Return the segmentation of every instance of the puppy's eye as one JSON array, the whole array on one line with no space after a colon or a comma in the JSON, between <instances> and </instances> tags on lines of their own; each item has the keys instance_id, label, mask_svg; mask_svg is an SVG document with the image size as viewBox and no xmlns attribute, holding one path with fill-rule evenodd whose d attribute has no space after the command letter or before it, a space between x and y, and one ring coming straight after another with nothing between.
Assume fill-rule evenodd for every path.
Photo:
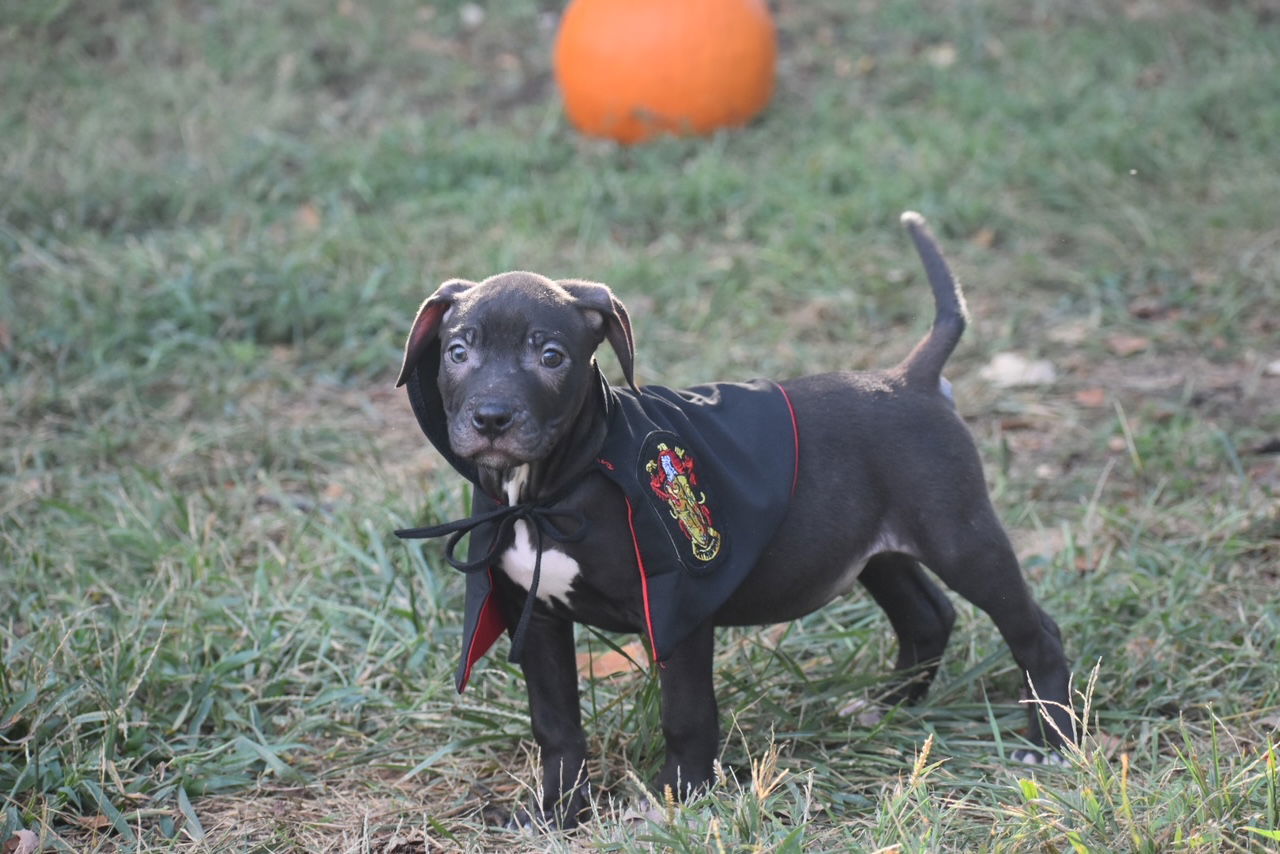
<instances>
[{"instance_id":1,"label":"puppy's eye","mask_svg":"<svg viewBox=\"0 0 1280 854\"><path fill-rule=\"evenodd\" d=\"M565 358L564 353L554 347L549 347L543 350L540 361L543 366L549 368L557 368L564 362Z\"/></svg>"},{"instance_id":2,"label":"puppy's eye","mask_svg":"<svg viewBox=\"0 0 1280 854\"><path fill-rule=\"evenodd\" d=\"M466 361L468 357L468 353L466 347L461 344L456 343L447 348L447 353L450 360L454 363L462 363Z\"/></svg>"}]
</instances>

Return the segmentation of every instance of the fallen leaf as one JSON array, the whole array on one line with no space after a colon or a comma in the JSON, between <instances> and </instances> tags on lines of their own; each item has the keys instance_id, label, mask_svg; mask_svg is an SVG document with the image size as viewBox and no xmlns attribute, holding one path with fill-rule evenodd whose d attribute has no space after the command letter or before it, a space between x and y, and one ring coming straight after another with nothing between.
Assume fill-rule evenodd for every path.
<instances>
[{"instance_id":1,"label":"fallen leaf","mask_svg":"<svg viewBox=\"0 0 1280 854\"><path fill-rule=\"evenodd\" d=\"M1137 84L1139 88L1150 88L1158 85L1164 81L1166 77L1166 72L1161 66L1151 65L1142 69L1137 78Z\"/></svg>"},{"instance_id":2,"label":"fallen leaf","mask_svg":"<svg viewBox=\"0 0 1280 854\"><path fill-rule=\"evenodd\" d=\"M300 229L305 232L315 232L320 228L322 220L321 215L319 211L314 204L307 202L299 206L295 213L295 221Z\"/></svg>"},{"instance_id":3,"label":"fallen leaf","mask_svg":"<svg viewBox=\"0 0 1280 854\"><path fill-rule=\"evenodd\" d=\"M982 227L972 236L971 241L976 245L984 249L989 248L995 245L998 236L994 229L987 227Z\"/></svg>"},{"instance_id":4,"label":"fallen leaf","mask_svg":"<svg viewBox=\"0 0 1280 854\"><path fill-rule=\"evenodd\" d=\"M1019 354L1011 352L1003 352L995 355L989 363L980 370L979 375L984 379L999 387L1006 387L1050 384L1056 380L1056 370L1051 362L1044 360L1031 360Z\"/></svg>"},{"instance_id":5,"label":"fallen leaf","mask_svg":"<svg viewBox=\"0 0 1280 854\"><path fill-rule=\"evenodd\" d=\"M1092 387L1079 390L1075 393L1074 398L1075 402L1079 405L1088 408L1099 408L1105 406L1107 397L1105 389L1098 387Z\"/></svg>"},{"instance_id":6,"label":"fallen leaf","mask_svg":"<svg viewBox=\"0 0 1280 854\"><path fill-rule=\"evenodd\" d=\"M1113 758L1120 753L1125 744L1124 740L1120 737L1108 733L1095 731L1091 736L1091 740L1095 743L1106 758Z\"/></svg>"},{"instance_id":7,"label":"fallen leaf","mask_svg":"<svg viewBox=\"0 0 1280 854\"><path fill-rule=\"evenodd\" d=\"M1125 642L1124 646L1126 653L1131 659L1142 660L1149 658L1157 646L1155 640L1144 635L1132 637Z\"/></svg>"},{"instance_id":8,"label":"fallen leaf","mask_svg":"<svg viewBox=\"0 0 1280 854\"><path fill-rule=\"evenodd\" d=\"M1150 319L1159 317L1168 313L1168 306L1155 296L1137 296L1129 302L1127 309L1130 315L1140 319Z\"/></svg>"},{"instance_id":9,"label":"fallen leaf","mask_svg":"<svg viewBox=\"0 0 1280 854\"><path fill-rule=\"evenodd\" d=\"M953 43L945 42L931 46L923 52L928 63L936 68L947 68L953 65L957 58L957 51Z\"/></svg>"},{"instance_id":10,"label":"fallen leaf","mask_svg":"<svg viewBox=\"0 0 1280 854\"><path fill-rule=\"evenodd\" d=\"M1011 535L1019 560L1025 563L1034 557L1051 559L1066 547L1066 539L1062 530L1057 528L1041 528L1039 529L1025 529L1012 531Z\"/></svg>"},{"instance_id":11,"label":"fallen leaf","mask_svg":"<svg viewBox=\"0 0 1280 854\"><path fill-rule=\"evenodd\" d=\"M1113 436L1108 441L1107 445L1109 450L1113 452L1121 452L1127 449L1127 443L1123 436Z\"/></svg>"},{"instance_id":12,"label":"fallen leaf","mask_svg":"<svg viewBox=\"0 0 1280 854\"><path fill-rule=\"evenodd\" d=\"M78 816L73 818L74 822L87 829L96 830L106 829L111 827L112 823L110 819L103 815L95 815L93 816Z\"/></svg>"},{"instance_id":13,"label":"fallen leaf","mask_svg":"<svg viewBox=\"0 0 1280 854\"><path fill-rule=\"evenodd\" d=\"M637 640L625 645L621 651L610 649L600 654L583 653L577 654L577 668L581 675L596 678L601 678L645 669L647 662L647 655L642 642Z\"/></svg>"},{"instance_id":14,"label":"fallen leaf","mask_svg":"<svg viewBox=\"0 0 1280 854\"><path fill-rule=\"evenodd\" d=\"M1148 349L1152 343L1147 337L1118 334L1110 336L1107 340L1108 349L1117 356L1126 357Z\"/></svg>"},{"instance_id":15,"label":"fallen leaf","mask_svg":"<svg viewBox=\"0 0 1280 854\"><path fill-rule=\"evenodd\" d=\"M854 717L856 722L861 726L870 728L879 724L884 719L885 709L881 704L862 698L855 698L838 711L838 717Z\"/></svg>"},{"instance_id":16,"label":"fallen leaf","mask_svg":"<svg viewBox=\"0 0 1280 854\"><path fill-rule=\"evenodd\" d=\"M782 640L787 634L791 627L789 623L780 623L768 628L758 634L758 641L765 647L769 649L776 649Z\"/></svg>"},{"instance_id":17,"label":"fallen leaf","mask_svg":"<svg viewBox=\"0 0 1280 854\"><path fill-rule=\"evenodd\" d=\"M1049 339L1056 342L1072 345L1079 344L1089 338L1092 332L1092 328L1086 321L1072 321L1050 328L1047 334Z\"/></svg>"},{"instance_id":18,"label":"fallen leaf","mask_svg":"<svg viewBox=\"0 0 1280 854\"><path fill-rule=\"evenodd\" d=\"M298 57L296 53L288 52L279 57L276 64L276 74L279 86L284 87L288 86L293 79L297 69Z\"/></svg>"},{"instance_id":19,"label":"fallen leaf","mask_svg":"<svg viewBox=\"0 0 1280 854\"><path fill-rule=\"evenodd\" d=\"M656 824L664 824L667 819L667 814L653 801L646 797L632 803L621 815L620 822L625 825L637 825L649 822Z\"/></svg>"},{"instance_id":20,"label":"fallen leaf","mask_svg":"<svg viewBox=\"0 0 1280 854\"><path fill-rule=\"evenodd\" d=\"M31 830L17 830L13 836L5 842L1 850L6 854L35 854L39 849L39 837Z\"/></svg>"},{"instance_id":21,"label":"fallen leaf","mask_svg":"<svg viewBox=\"0 0 1280 854\"><path fill-rule=\"evenodd\" d=\"M456 43L439 37L427 30L414 30L407 35L408 46L413 50L437 55L452 56L460 54L460 47Z\"/></svg>"},{"instance_id":22,"label":"fallen leaf","mask_svg":"<svg viewBox=\"0 0 1280 854\"><path fill-rule=\"evenodd\" d=\"M1215 271L1199 269L1191 272L1191 279L1194 284L1200 287L1212 287L1218 285L1221 280L1220 275Z\"/></svg>"},{"instance_id":23,"label":"fallen leaf","mask_svg":"<svg viewBox=\"0 0 1280 854\"><path fill-rule=\"evenodd\" d=\"M474 30L481 26L485 20L486 14L484 8L478 4L474 3L465 3L459 10L459 17L464 27L469 30Z\"/></svg>"},{"instance_id":24,"label":"fallen leaf","mask_svg":"<svg viewBox=\"0 0 1280 854\"><path fill-rule=\"evenodd\" d=\"M1276 492L1280 492L1280 464L1273 462L1269 462L1249 467L1246 471L1249 481L1260 487ZM1280 453L1279 448L1272 453Z\"/></svg>"},{"instance_id":25,"label":"fallen leaf","mask_svg":"<svg viewBox=\"0 0 1280 854\"><path fill-rule=\"evenodd\" d=\"M1158 18L1164 13L1161 0L1136 0L1136 2L1130 2L1126 4L1124 11L1125 17L1132 21L1148 20Z\"/></svg>"}]
</instances>

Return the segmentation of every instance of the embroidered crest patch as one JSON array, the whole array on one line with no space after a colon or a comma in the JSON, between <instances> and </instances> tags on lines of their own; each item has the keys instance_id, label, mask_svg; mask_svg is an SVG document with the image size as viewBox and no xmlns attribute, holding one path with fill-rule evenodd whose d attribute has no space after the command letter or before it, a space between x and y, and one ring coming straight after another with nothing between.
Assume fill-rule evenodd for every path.
<instances>
[{"instance_id":1,"label":"embroidered crest patch","mask_svg":"<svg viewBox=\"0 0 1280 854\"><path fill-rule=\"evenodd\" d=\"M689 543L692 556L703 565L710 563L720 554L723 541L722 535L714 526L712 512L706 493L699 481L696 460L679 442L678 438L670 433L650 438L645 444L647 450L642 459L643 469L648 478L649 488L657 503Z\"/></svg>"}]
</instances>

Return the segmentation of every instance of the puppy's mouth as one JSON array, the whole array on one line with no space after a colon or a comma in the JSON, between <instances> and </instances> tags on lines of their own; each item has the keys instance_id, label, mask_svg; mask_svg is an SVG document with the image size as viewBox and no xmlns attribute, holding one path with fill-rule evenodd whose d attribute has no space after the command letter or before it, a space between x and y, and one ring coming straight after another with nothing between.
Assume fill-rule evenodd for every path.
<instances>
[{"instance_id":1,"label":"puppy's mouth","mask_svg":"<svg viewBox=\"0 0 1280 854\"><path fill-rule=\"evenodd\" d=\"M498 471L506 471L531 461L520 456L493 446L488 448L483 448L469 455L470 460L479 466Z\"/></svg>"},{"instance_id":2,"label":"puppy's mouth","mask_svg":"<svg viewBox=\"0 0 1280 854\"><path fill-rule=\"evenodd\" d=\"M541 459L549 452L552 443L533 437L525 437L512 433L490 438L480 435L469 429L451 431L450 443L455 453L479 466L498 471L506 471Z\"/></svg>"}]
</instances>

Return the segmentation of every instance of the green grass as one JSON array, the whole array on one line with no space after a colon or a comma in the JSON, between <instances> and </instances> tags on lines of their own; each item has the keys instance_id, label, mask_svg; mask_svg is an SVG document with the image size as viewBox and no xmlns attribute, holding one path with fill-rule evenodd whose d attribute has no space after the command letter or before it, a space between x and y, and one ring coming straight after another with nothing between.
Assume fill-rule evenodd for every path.
<instances>
[{"instance_id":1,"label":"green grass","mask_svg":"<svg viewBox=\"0 0 1280 854\"><path fill-rule=\"evenodd\" d=\"M1280 22L1272 2L789 2L775 4L781 39L780 85L769 111L746 131L627 149L578 137L563 119L548 67L556 4L497 3L471 28L455 2L213 3L66 0L0 10L0 844L20 827L38 832L49 850L420 850L423 843L466 850L1264 850L1280 844L1276 759L1280 743L1280 466L1254 450L1280 435L1280 324ZM1064 628L1091 736L1067 769L1030 770L1002 760L1019 739L1018 674L989 621L966 606L930 701L873 723L839 711L882 688L894 641L870 600L854 595L780 632L724 631L717 666L725 735L723 784L695 802L638 813L661 757L656 684L642 674L591 682L584 691L600 817L574 835L517 836L486 826L482 805L515 806L536 778L520 674L494 655L459 699L450 686L459 640L461 582L433 545L404 547L392 529L461 512L461 486L427 447L393 382L403 336L419 300L441 279L522 268L609 281L633 310L643 379L669 383L889 364L905 353L930 320L929 292L896 218L907 207L927 214L966 284L975 320L949 371L1037 595ZM1054 362L1060 379L1035 388L995 389L978 372L1005 349ZM1144 339L1140 353L1117 356L1116 335ZM580 633L582 650L622 641Z\"/></svg>"}]
</instances>

